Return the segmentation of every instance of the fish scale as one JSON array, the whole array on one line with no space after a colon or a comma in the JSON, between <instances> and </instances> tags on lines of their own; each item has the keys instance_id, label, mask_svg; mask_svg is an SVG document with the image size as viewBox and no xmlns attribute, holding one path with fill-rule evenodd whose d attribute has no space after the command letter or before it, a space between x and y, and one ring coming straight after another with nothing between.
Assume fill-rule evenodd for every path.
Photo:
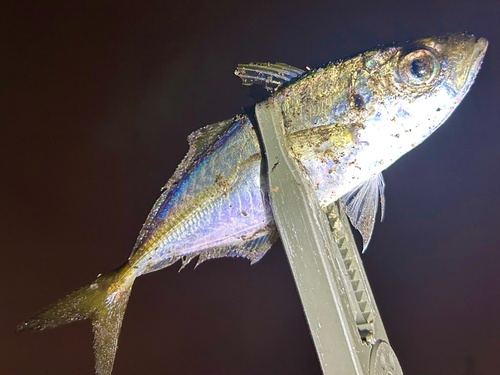
<instances>
[{"instance_id":1,"label":"fish scale","mask_svg":"<svg viewBox=\"0 0 500 375\"><path fill-rule=\"evenodd\" d=\"M259 159L249 162L243 162L259 151L257 137L252 125L247 117L243 116L234 120L234 126L226 131L231 133L231 137L223 137L224 141L219 144L221 152L211 155L199 164L189 178L179 183L175 203L165 199L164 205L166 210L172 211L173 220L165 221L150 231L143 239L143 246L131 256L130 262L140 262L145 253L152 258L142 265L144 273L155 271L171 263L167 258L177 259L183 256L190 258L202 251L210 251L210 258L226 256L228 252L245 258L250 253L263 253L268 250L271 244L264 241L256 242L262 247L256 250L252 235L256 232L261 232L261 237L275 237L265 228L274 229L271 215L266 218L260 186L260 178L261 168ZM233 171L222 176L214 165L222 161L227 160L235 160ZM232 188L222 191L217 181L224 179L230 181ZM204 188L200 188L199 179L213 181ZM161 208L156 215L167 216ZM155 246L153 254L148 251ZM239 216L235 211L238 206Z\"/></svg>"}]
</instances>

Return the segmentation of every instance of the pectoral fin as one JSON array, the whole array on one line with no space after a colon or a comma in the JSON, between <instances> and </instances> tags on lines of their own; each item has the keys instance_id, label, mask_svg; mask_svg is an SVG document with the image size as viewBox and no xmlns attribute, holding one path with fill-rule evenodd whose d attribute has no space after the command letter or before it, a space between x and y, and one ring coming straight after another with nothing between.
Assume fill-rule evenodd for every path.
<instances>
[{"instance_id":1,"label":"pectoral fin","mask_svg":"<svg viewBox=\"0 0 500 375\"><path fill-rule=\"evenodd\" d=\"M242 84L246 86L257 85L262 85L269 91L273 91L279 87L284 83L305 73L304 70L282 63L250 63L248 64L239 64L234 74L242 79Z\"/></svg>"},{"instance_id":2,"label":"pectoral fin","mask_svg":"<svg viewBox=\"0 0 500 375\"><path fill-rule=\"evenodd\" d=\"M380 173L373 176L368 180L355 188L340 198L340 205L349 218L351 223L361 234L363 241L363 252L365 251L370 241L373 232L379 199L381 206L381 220L383 220L385 208L385 204L384 189L385 185L382 174Z\"/></svg>"}]
</instances>

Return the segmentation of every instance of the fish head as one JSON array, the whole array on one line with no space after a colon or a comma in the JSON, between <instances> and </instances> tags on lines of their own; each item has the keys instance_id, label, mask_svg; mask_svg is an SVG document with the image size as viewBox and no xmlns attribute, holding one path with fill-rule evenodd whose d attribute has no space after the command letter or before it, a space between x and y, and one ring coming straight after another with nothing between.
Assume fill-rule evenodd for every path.
<instances>
[{"instance_id":1,"label":"fish head","mask_svg":"<svg viewBox=\"0 0 500 375\"><path fill-rule=\"evenodd\" d=\"M363 100L365 115L362 122L357 124L355 129L358 141L364 150L357 161L363 163L363 169L369 169L374 173L381 171L391 164L401 156L422 142L444 122L459 104L469 90L479 70L487 48L488 42L483 37L478 40L472 35L462 34L453 34L448 36L427 38L365 53L363 60L364 66L354 85Z\"/></svg>"},{"instance_id":2,"label":"fish head","mask_svg":"<svg viewBox=\"0 0 500 375\"><path fill-rule=\"evenodd\" d=\"M446 120L468 92L481 66L488 43L483 37L478 40L473 36L465 34L452 34L446 36L429 38L377 48L331 64L324 68L317 69L278 93L276 100L280 103L291 152L306 168L317 189L321 204L327 205L387 168L403 155L421 143Z\"/></svg>"}]
</instances>

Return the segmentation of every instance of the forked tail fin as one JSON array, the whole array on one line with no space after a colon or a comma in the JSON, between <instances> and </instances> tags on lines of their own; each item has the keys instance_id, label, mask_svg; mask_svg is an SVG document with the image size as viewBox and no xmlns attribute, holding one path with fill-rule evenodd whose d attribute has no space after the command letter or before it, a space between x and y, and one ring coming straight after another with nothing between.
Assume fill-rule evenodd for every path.
<instances>
[{"instance_id":1,"label":"forked tail fin","mask_svg":"<svg viewBox=\"0 0 500 375\"><path fill-rule=\"evenodd\" d=\"M127 304L136 274L131 273L127 263L125 266L109 274L100 276L92 283L76 291L43 310L17 327L17 331L36 330L42 330L84 319L92 319L94 338L95 368L98 375L110 375L112 370L117 347L118 338Z\"/></svg>"}]
</instances>

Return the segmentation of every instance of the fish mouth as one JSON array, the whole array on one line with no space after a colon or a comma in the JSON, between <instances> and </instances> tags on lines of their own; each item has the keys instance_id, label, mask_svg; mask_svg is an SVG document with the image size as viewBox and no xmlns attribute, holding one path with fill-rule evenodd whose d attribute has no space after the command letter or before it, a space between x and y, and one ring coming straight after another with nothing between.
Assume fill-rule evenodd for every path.
<instances>
[{"instance_id":1,"label":"fish mouth","mask_svg":"<svg viewBox=\"0 0 500 375\"><path fill-rule=\"evenodd\" d=\"M487 49L488 47L488 42L486 38L481 38L476 42L472 46L470 62L468 65L468 70L465 76L465 80L461 91L464 96L468 92L476 77L479 71Z\"/></svg>"}]
</instances>

